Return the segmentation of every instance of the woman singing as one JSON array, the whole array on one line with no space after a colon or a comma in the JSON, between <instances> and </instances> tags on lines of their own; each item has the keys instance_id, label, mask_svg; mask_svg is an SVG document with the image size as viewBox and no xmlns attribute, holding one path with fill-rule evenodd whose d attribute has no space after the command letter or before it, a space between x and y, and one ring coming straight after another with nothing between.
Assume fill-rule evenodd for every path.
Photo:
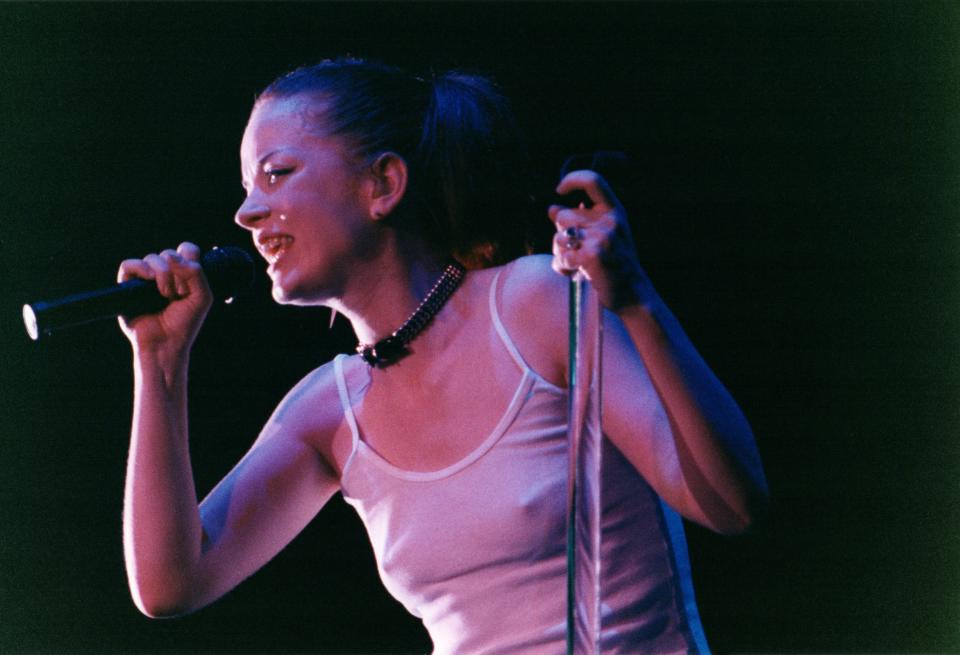
<instances>
[{"instance_id":1,"label":"woman singing","mask_svg":"<svg viewBox=\"0 0 960 655\"><path fill-rule=\"evenodd\" d=\"M765 505L766 484L750 428L734 401L697 353L639 265L624 209L603 178L585 169L564 176L557 193L584 192L591 201L576 208L551 206L548 217L557 225L552 255L527 255L521 142L504 99L484 78L451 73L427 81L393 67L343 58L294 71L274 81L256 100L240 148L245 199L235 216L266 261L275 301L286 304L327 306L349 319L359 342L357 355L341 356L309 373L283 398L247 454L198 506L189 456L186 394L189 353L212 300L193 244L121 263L119 279L151 278L170 303L162 312L121 323L134 351L135 398L124 512L124 544L130 586L137 606L150 617L193 612L223 595L277 554L339 490L364 520L385 586L427 628L437 653L562 653L565 641L567 425L567 274L581 269L604 307L603 652L685 652L706 650L690 588L683 536L675 512L722 534L745 531Z\"/></svg>"}]
</instances>

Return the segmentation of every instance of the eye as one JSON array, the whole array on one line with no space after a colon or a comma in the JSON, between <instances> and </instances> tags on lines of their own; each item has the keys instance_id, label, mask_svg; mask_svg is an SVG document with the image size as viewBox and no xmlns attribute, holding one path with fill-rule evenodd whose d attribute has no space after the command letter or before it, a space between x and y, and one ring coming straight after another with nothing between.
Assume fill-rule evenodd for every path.
<instances>
[{"instance_id":1,"label":"eye","mask_svg":"<svg viewBox=\"0 0 960 655\"><path fill-rule=\"evenodd\" d=\"M271 187L276 185L280 177L290 174L293 170L293 168L274 167L266 164L263 171L267 179L267 186Z\"/></svg>"}]
</instances>

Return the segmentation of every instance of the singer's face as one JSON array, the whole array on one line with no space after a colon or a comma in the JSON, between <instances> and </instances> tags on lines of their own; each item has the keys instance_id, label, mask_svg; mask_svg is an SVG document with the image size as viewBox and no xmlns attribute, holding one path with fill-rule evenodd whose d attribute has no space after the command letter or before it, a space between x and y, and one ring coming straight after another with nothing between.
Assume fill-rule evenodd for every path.
<instances>
[{"instance_id":1,"label":"singer's face","mask_svg":"<svg viewBox=\"0 0 960 655\"><path fill-rule=\"evenodd\" d=\"M302 95L290 98L265 100L255 106L244 134L241 149L242 180L247 196L236 214L236 222L252 232L255 245L267 262L275 300L280 303L317 304L342 295L353 262L359 261L376 241L373 222L363 198L364 176L360 165L342 138L324 133L317 112L323 105Z\"/></svg>"}]
</instances>

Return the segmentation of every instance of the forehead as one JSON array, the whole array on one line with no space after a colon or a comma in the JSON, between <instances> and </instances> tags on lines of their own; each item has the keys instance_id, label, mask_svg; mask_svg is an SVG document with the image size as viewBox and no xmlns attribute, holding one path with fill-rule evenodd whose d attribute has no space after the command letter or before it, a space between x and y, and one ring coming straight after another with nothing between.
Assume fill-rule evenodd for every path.
<instances>
[{"instance_id":1,"label":"forehead","mask_svg":"<svg viewBox=\"0 0 960 655\"><path fill-rule=\"evenodd\" d=\"M270 149L293 148L299 145L319 140L328 140L324 126L323 112L324 104L322 100L301 94L286 98L269 98L256 102L243 135L241 147L241 159L245 162L255 161Z\"/></svg>"}]
</instances>

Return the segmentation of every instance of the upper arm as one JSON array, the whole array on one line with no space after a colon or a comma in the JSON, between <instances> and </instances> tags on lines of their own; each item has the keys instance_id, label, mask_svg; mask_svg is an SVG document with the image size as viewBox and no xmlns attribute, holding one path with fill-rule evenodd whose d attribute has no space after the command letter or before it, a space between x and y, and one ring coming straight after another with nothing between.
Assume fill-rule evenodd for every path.
<instances>
[{"instance_id":1,"label":"upper arm","mask_svg":"<svg viewBox=\"0 0 960 655\"><path fill-rule=\"evenodd\" d=\"M661 496L675 507L682 506L682 498L677 494L683 480L672 434L670 421L641 357L621 320L611 312L604 310L602 403L603 432ZM568 279L552 270L549 256L534 256L517 259L504 277L502 293L502 313L504 324L527 364L543 377L557 386L568 387L569 301Z\"/></svg>"},{"instance_id":2,"label":"upper arm","mask_svg":"<svg viewBox=\"0 0 960 655\"><path fill-rule=\"evenodd\" d=\"M604 312L603 375L603 432L661 497L686 518L718 532L739 532L751 523L754 510L751 506L749 475L758 471L743 471L739 462L749 462L752 435L736 405L705 365L698 368L688 362L686 371L664 336L647 335L646 341L655 340L658 351L650 352L648 342L644 352L649 359L643 358L625 320L610 312ZM733 452L738 448L744 451L742 455Z\"/></svg>"},{"instance_id":3,"label":"upper arm","mask_svg":"<svg viewBox=\"0 0 960 655\"><path fill-rule=\"evenodd\" d=\"M324 453L323 444L328 443L338 424L336 391L329 383L329 367L324 367L309 375L288 393L268 421L257 440L245 456L209 494L200 505L203 539L196 605L201 606L215 599L238 584L272 558L300 532L339 488L339 482Z\"/></svg>"},{"instance_id":4,"label":"upper arm","mask_svg":"<svg viewBox=\"0 0 960 655\"><path fill-rule=\"evenodd\" d=\"M603 309L602 431L662 498L685 517L716 530L734 532L749 524L756 502L762 503L766 487L750 429L735 403L690 344L674 318L663 307L667 322L654 331L638 327L630 318ZM504 324L526 363L544 378L560 387L568 387L569 297L567 280L552 270L549 256L520 258L505 271L501 303Z\"/></svg>"}]
</instances>

